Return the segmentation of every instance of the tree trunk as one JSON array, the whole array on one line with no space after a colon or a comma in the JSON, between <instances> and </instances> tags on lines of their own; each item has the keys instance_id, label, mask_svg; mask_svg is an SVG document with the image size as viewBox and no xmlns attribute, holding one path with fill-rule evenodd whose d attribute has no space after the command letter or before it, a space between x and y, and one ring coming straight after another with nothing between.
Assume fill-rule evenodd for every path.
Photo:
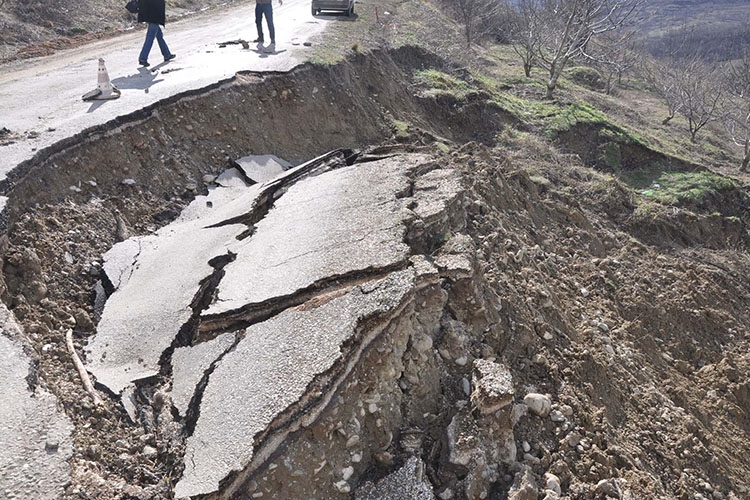
<instances>
[{"instance_id":1,"label":"tree trunk","mask_svg":"<svg viewBox=\"0 0 750 500\"><path fill-rule=\"evenodd\" d=\"M674 117L674 115L672 114L666 117L666 118L662 120L662 125L667 125Z\"/></svg>"},{"instance_id":2,"label":"tree trunk","mask_svg":"<svg viewBox=\"0 0 750 500\"><path fill-rule=\"evenodd\" d=\"M525 62L524 64L524 68L525 76L528 78L530 78L530 73L532 68L532 64L529 62Z\"/></svg>"},{"instance_id":3,"label":"tree trunk","mask_svg":"<svg viewBox=\"0 0 750 500\"><path fill-rule=\"evenodd\" d=\"M556 89L556 85L559 77L559 75L554 69L550 71L550 78L547 84L547 89L545 99L552 99L554 90Z\"/></svg>"}]
</instances>

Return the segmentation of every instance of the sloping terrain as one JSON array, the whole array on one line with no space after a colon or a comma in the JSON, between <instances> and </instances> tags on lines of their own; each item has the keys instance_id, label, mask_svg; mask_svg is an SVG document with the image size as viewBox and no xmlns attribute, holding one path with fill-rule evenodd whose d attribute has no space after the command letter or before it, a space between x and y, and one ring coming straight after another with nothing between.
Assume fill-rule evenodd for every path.
<instances>
[{"instance_id":1,"label":"sloping terrain","mask_svg":"<svg viewBox=\"0 0 750 500\"><path fill-rule=\"evenodd\" d=\"M58 494L63 498L460 499L592 498L741 499L750 494L746 453L750 428L750 282L748 178L737 175L730 152L724 157L680 141L678 130L647 127L654 113L639 113L635 92L608 98L567 83L556 102L542 101L543 84L520 77L502 53L484 52L462 65L423 48L408 46L389 50L359 51L333 65L306 65L284 75L241 75L223 86L116 121L42 154L11 177L3 269L4 296L36 358L28 382L53 394L74 427L70 482ZM449 43L433 11L406 4L394 11L389 42L415 37ZM269 182L256 184L230 168L241 156L272 154L297 165ZM68 328L104 402L97 406L84 390L64 344Z\"/></svg>"}]
</instances>

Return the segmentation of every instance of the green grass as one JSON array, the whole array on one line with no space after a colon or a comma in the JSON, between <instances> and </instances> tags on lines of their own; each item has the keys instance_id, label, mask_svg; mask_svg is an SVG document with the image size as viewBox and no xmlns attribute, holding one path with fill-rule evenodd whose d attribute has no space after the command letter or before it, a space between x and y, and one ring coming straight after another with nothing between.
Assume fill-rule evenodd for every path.
<instances>
[{"instance_id":1,"label":"green grass","mask_svg":"<svg viewBox=\"0 0 750 500\"><path fill-rule=\"evenodd\" d=\"M471 85L465 81L443 72L431 68L426 70L421 70L416 72L414 78L415 83L427 88L426 96L436 96L442 94L448 94L453 96L459 100L463 100L472 92L476 92L477 88Z\"/></svg>"},{"instance_id":2,"label":"green grass","mask_svg":"<svg viewBox=\"0 0 750 500\"><path fill-rule=\"evenodd\" d=\"M610 120L605 114L585 103L574 103L567 106L559 107L559 112L549 118L545 123L544 134L552 138L556 137L559 133L564 132L579 124L598 124L607 125L611 124Z\"/></svg>"},{"instance_id":3,"label":"green grass","mask_svg":"<svg viewBox=\"0 0 750 500\"><path fill-rule=\"evenodd\" d=\"M734 189L735 185L731 179L709 171L695 172L684 172L668 171L659 166L652 168L647 168L630 171L621 175L624 181L643 196L665 205L677 206L687 204L699 203L712 193Z\"/></svg>"},{"instance_id":4,"label":"green grass","mask_svg":"<svg viewBox=\"0 0 750 500\"><path fill-rule=\"evenodd\" d=\"M397 120L393 120L393 128L394 134L397 139L408 139L410 135L409 130L410 125L406 122Z\"/></svg>"}]
</instances>

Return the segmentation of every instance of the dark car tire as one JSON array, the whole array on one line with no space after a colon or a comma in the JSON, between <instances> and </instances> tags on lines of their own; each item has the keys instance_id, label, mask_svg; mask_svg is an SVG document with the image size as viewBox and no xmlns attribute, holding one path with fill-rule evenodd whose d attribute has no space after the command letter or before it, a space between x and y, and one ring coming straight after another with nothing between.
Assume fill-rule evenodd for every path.
<instances>
[{"instance_id":1,"label":"dark car tire","mask_svg":"<svg viewBox=\"0 0 750 500\"><path fill-rule=\"evenodd\" d=\"M347 17L352 17L354 12L354 9L353 4L346 12Z\"/></svg>"},{"instance_id":2,"label":"dark car tire","mask_svg":"<svg viewBox=\"0 0 750 500\"><path fill-rule=\"evenodd\" d=\"M320 10L313 7L311 9L312 16L316 16Z\"/></svg>"}]
</instances>

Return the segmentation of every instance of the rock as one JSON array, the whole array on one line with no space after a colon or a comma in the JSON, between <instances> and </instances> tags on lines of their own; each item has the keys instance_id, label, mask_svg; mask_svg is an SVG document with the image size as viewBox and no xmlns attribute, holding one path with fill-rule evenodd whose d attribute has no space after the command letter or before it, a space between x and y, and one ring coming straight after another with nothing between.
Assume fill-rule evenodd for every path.
<instances>
[{"instance_id":1,"label":"rock","mask_svg":"<svg viewBox=\"0 0 750 500\"><path fill-rule=\"evenodd\" d=\"M544 474L545 488L546 490L550 490L554 492L559 496L561 494L561 490L560 479L555 475L548 472Z\"/></svg>"},{"instance_id":2,"label":"rock","mask_svg":"<svg viewBox=\"0 0 750 500\"><path fill-rule=\"evenodd\" d=\"M564 422L566 419L564 415L558 410L553 410L550 415L550 419L554 422Z\"/></svg>"},{"instance_id":3,"label":"rock","mask_svg":"<svg viewBox=\"0 0 750 500\"><path fill-rule=\"evenodd\" d=\"M142 450L142 455L147 458L155 457L158 453L156 449L151 446L146 445Z\"/></svg>"},{"instance_id":4,"label":"rock","mask_svg":"<svg viewBox=\"0 0 750 500\"><path fill-rule=\"evenodd\" d=\"M524 398L524 402L528 407L529 411L538 416L545 417L551 412L551 401L547 396L537 393L529 393Z\"/></svg>"},{"instance_id":5,"label":"rock","mask_svg":"<svg viewBox=\"0 0 750 500\"><path fill-rule=\"evenodd\" d=\"M514 481L508 493L508 500L538 500L537 485L532 472L530 468L524 466L523 470L515 474Z\"/></svg>"},{"instance_id":6,"label":"rock","mask_svg":"<svg viewBox=\"0 0 750 500\"><path fill-rule=\"evenodd\" d=\"M579 445L579 444L581 440L581 436L578 432L574 431L569 434L566 438L566 440L568 444L571 448L574 448Z\"/></svg>"},{"instance_id":7,"label":"rock","mask_svg":"<svg viewBox=\"0 0 750 500\"><path fill-rule=\"evenodd\" d=\"M121 180L121 184L131 186L136 184L136 182L134 179L130 178L127 178L122 181Z\"/></svg>"},{"instance_id":8,"label":"rock","mask_svg":"<svg viewBox=\"0 0 750 500\"><path fill-rule=\"evenodd\" d=\"M354 467L350 466L345 468L341 471L342 478L344 481L348 481L352 476L354 472Z\"/></svg>"},{"instance_id":9,"label":"rock","mask_svg":"<svg viewBox=\"0 0 750 500\"><path fill-rule=\"evenodd\" d=\"M476 359L473 364L472 383L474 390L471 395L471 402L483 414L491 414L513 402L514 392L512 384L512 379L510 371L503 365L494 362L481 359Z\"/></svg>"},{"instance_id":10,"label":"rock","mask_svg":"<svg viewBox=\"0 0 750 500\"><path fill-rule=\"evenodd\" d=\"M342 480L335 483L334 484L335 488L340 492L343 493L347 493L351 491L351 487L350 486L346 481Z\"/></svg>"},{"instance_id":11,"label":"rock","mask_svg":"<svg viewBox=\"0 0 750 500\"><path fill-rule=\"evenodd\" d=\"M619 500L622 496L621 490L618 483L615 479L603 479L597 483L595 490L595 495L600 496L604 496L614 498Z\"/></svg>"},{"instance_id":12,"label":"rock","mask_svg":"<svg viewBox=\"0 0 750 500\"><path fill-rule=\"evenodd\" d=\"M571 406L567 405L561 405L559 408L560 412L566 417L569 417L573 415L573 409Z\"/></svg>"},{"instance_id":13,"label":"rock","mask_svg":"<svg viewBox=\"0 0 750 500\"><path fill-rule=\"evenodd\" d=\"M448 441L450 452L450 462L454 464L466 466L470 463L471 459L480 451L477 448L478 434L478 430L475 422L468 411L465 409L455 415L451 421L447 429Z\"/></svg>"}]
</instances>

